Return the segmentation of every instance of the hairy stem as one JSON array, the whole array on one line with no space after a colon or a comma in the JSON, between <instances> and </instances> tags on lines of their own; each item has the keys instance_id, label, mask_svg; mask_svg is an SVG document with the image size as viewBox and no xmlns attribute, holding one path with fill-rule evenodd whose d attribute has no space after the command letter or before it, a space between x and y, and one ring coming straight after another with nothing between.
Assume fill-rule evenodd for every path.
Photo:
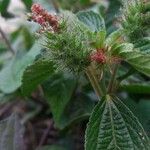
<instances>
[{"instance_id":1,"label":"hairy stem","mask_svg":"<svg viewBox=\"0 0 150 150\"><path fill-rule=\"evenodd\" d=\"M94 90L98 98L99 100L100 98L101 97L103 93L98 81L97 77L96 76L92 67L88 67L88 70L87 68L86 73Z\"/></svg>"},{"instance_id":2,"label":"hairy stem","mask_svg":"<svg viewBox=\"0 0 150 150\"><path fill-rule=\"evenodd\" d=\"M112 76L109 83L108 88L108 93L111 93L113 90L113 88L115 81L118 68L118 64L116 65L115 65L112 75Z\"/></svg>"},{"instance_id":3,"label":"hairy stem","mask_svg":"<svg viewBox=\"0 0 150 150\"><path fill-rule=\"evenodd\" d=\"M15 51L12 47L8 39L7 38L7 37L4 32L1 28L0 26L0 33L8 48L13 55L15 54Z\"/></svg>"}]
</instances>

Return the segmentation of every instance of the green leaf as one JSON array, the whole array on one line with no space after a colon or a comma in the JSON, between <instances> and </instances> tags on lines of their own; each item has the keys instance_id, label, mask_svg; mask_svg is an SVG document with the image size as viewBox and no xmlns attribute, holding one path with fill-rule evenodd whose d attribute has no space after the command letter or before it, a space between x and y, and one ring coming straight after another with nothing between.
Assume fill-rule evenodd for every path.
<instances>
[{"instance_id":1,"label":"green leaf","mask_svg":"<svg viewBox=\"0 0 150 150\"><path fill-rule=\"evenodd\" d=\"M22 1L25 5L28 10L32 9L31 8L32 2L32 0L22 0Z\"/></svg>"},{"instance_id":2,"label":"green leaf","mask_svg":"<svg viewBox=\"0 0 150 150\"><path fill-rule=\"evenodd\" d=\"M2 0L0 3L0 12L2 12L6 11L9 5L10 1L11 0Z\"/></svg>"},{"instance_id":3,"label":"green leaf","mask_svg":"<svg viewBox=\"0 0 150 150\"><path fill-rule=\"evenodd\" d=\"M103 48L104 47L104 43L106 36L106 30L102 30L96 34L96 47L99 48Z\"/></svg>"},{"instance_id":4,"label":"green leaf","mask_svg":"<svg viewBox=\"0 0 150 150\"><path fill-rule=\"evenodd\" d=\"M150 83L149 82L147 83L135 83L125 84L121 84L120 88L122 89L120 90L124 90L128 92L129 93L145 94L149 94L150 92Z\"/></svg>"},{"instance_id":5,"label":"green leaf","mask_svg":"<svg viewBox=\"0 0 150 150\"><path fill-rule=\"evenodd\" d=\"M142 73L148 76L150 76L150 55L143 53L138 50L134 49L133 44L125 43L120 45L113 51L114 56L115 55L117 55L127 62L131 65L137 70Z\"/></svg>"},{"instance_id":6,"label":"green leaf","mask_svg":"<svg viewBox=\"0 0 150 150\"><path fill-rule=\"evenodd\" d=\"M24 132L24 128L20 123L19 119L17 115L14 114L12 115L6 119L1 121L0 124L0 149L3 150L24 150L23 136Z\"/></svg>"},{"instance_id":7,"label":"green leaf","mask_svg":"<svg viewBox=\"0 0 150 150\"><path fill-rule=\"evenodd\" d=\"M102 30L105 30L105 23L103 18L99 14L95 13L92 11L87 11L83 12L79 12L77 15L78 19L86 25L94 32L98 32Z\"/></svg>"},{"instance_id":8,"label":"green leaf","mask_svg":"<svg viewBox=\"0 0 150 150\"><path fill-rule=\"evenodd\" d=\"M149 99L140 99L140 101L136 102L135 101L135 100L128 98L129 99L125 99L124 102L130 109L134 114L135 115L136 115L142 124L142 125L147 133L147 134L150 138L149 128L150 130L150 123L149 125L150 117L150 108L149 110L150 106L150 102Z\"/></svg>"},{"instance_id":9,"label":"green leaf","mask_svg":"<svg viewBox=\"0 0 150 150\"><path fill-rule=\"evenodd\" d=\"M0 11L2 16L6 18L10 18L14 17L12 14L7 11L8 7L10 3L10 0L2 0L0 3Z\"/></svg>"},{"instance_id":10,"label":"green leaf","mask_svg":"<svg viewBox=\"0 0 150 150\"><path fill-rule=\"evenodd\" d=\"M71 125L74 125L74 123L84 120L88 119L91 113L94 106L94 102L92 101L91 100L88 96L82 93L81 93L77 95L74 95L73 97L66 107L61 117L56 123L57 127L61 129L65 128Z\"/></svg>"},{"instance_id":11,"label":"green leaf","mask_svg":"<svg viewBox=\"0 0 150 150\"><path fill-rule=\"evenodd\" d=\"M54 74L43 86L43 88L46 100L47 100L51 107L51 110L54 118L55 124L58 128L63 129L80 120L84 120L88 118L89 117L94 105L94 102L86 95L82 93L80 93L74 94L77 92L73 92L76 90L76 80L72 75L68 74L66 77L66 75L58 74Z\"/></svg>"},{"instance_id":12,"label":"green leaf","mask_svg":"<svg viewBox=\"0 0 150 150\"><path fill-rule=\"evenodd\" d=\"M39 54L39 53L41 49L40 44L37 42L25 56L21 57L17 55L1 70L0 75L0 90L5 93L11 93L18 89L21 85L21 81L23 73L26 67L31 64L34 60L36 55Z\"/></svg>"},{"instance_id":13,"label":"green leaf","mask_svg":"<svg viewBox=\"0 0 150 150\"><path fill-rule=\"evenodd\" d=\"M141 39L133 45L135 45L135 49L136 48L140 49L141 52L142 50L142 52L150 54L150 37L146 37L142 39Z\"/></svg>"},{"instance_id":14,"label":"green leaf","mask_svg":"<svg viewBox=\"0 0 150 150\"><path fill-rule=\"evenodd\" d=\"M50 61L46 59L40 59L36 61L32 64L33 65L28 66L24 72L22 80L22 89L23 95L28 95L40 84L45 80L52 74L54 70L53 63Z\"/></svg>"},{"instance_id":15,"label":"green leaf","mask_svg":"<svg viewBox=\"0 0 150 150\"><path fill-rule=\"evenodd\" d=\"M122 29L118 29L118 30L111 33L107 38L105 42L106 46L113 46L122 35L123 34L123 30Z\"/></svg>"},{"instance_id":16,"label":"green leaf","mask_svg":"<svg viewBox=\"0 0 150 150\"><path fill-rule=\"evenodd\" d=\"M133 114L118 98L114 97L113 98L108 95L104 97L103 97L101 101L96 105L90 118L86 132L85 142L85 150L103 150L107 149L126 150L149 150L150 146L150 142L141 125L137 119Z\"/></svg>"},{"instance_id":17,"label":"green leaf","mask_svg":"<svg viewBox=\"0 0 150 150\"><path fill-rule=\"evenodd\" d=\"M53 74L55 75L51 76L49 80L45 83L43 87L45 96L47 99L47 100L51 107L51 110L53 114L54 119L57 123L59 121L66 106L70 100L75 89L76 85L76 79L75 81L74 77L61 74Z\"/></svg>"}]
</instances>

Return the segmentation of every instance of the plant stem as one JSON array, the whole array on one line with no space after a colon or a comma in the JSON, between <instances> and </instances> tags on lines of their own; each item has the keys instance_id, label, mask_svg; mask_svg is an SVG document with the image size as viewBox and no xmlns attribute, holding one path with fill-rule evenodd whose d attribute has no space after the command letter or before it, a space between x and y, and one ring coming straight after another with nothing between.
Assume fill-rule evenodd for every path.
<instances>
[{"instance_id":1,"label":"plant stem","mask_svg":"<svg viewBox=\"0 0 150 150\"><path fill-rule=\"evenodd\" d=\"M105 81L105 77L103 77L103 78L100 83L101 83L103 92L104 93L106 94L107 93ZM103 76L105 76L104 73Z\"/></svg>"},{"instance_id":2,"label":"plant stem","mask_svg":"<svg viewBox=\"0 0 150 150\"><path fill-rule=\"evenodd\" d=\"M12 47L10 43L5 34L1 28L0 26L0 33L6 44L10 51L14 56L15 52L15 51Z\"/></svg>"},{"instance_id":3,"label":"plant stem","mask_svg":"<svg viewBox=\"0 0 150 150\"><path fill-rule=\"evenodd\" d=\"M86 73L94 90L99 100L100 98L101 97L103 93L101 87L100 88L98 80L94 72L92 71L94 71L92 67L89 67L86 71Z\"/></svg>"},{"instance_id":4,"label":"plant stem","mask_svg":"<svg viewBox=\"0 0 150 150\"><path fill-rule=\"evenodd\" d=\"M118 65L119 64L115 65L112 75L112 76L109 83L108 88L108 93L111 93L113 89L113 86L115 81L116 75L118 69Z\"/></svg>"}]
</instances>

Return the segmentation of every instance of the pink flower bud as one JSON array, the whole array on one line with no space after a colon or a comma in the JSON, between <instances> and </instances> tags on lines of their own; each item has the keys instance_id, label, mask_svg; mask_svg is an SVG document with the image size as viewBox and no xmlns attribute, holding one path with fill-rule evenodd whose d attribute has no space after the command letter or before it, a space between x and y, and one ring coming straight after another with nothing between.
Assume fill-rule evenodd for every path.
<instances>
[{"instance_id":1,"label":"pink flower bud","mask_svg":"<svg viewBox=\"0 0 150 150\"><path fill-rule=\"evenodd\" d=\"M56 30L56 33L59 29L59 20L57 16L53 14L48 13L40 4L33 4L31 8L32 13L31 16L31 17L33 21L38 23L39 24L43 27L44 27L45 30L49 30L50 26L52 30L53 28L54 33Z\"/></svg>"},{"instance_id":2,"label":"pink flower bud","mask_svg":"<svg viewBox=\"0 0 150 150\"><path fill-rule=\"evenodd\" d=\"M45 18L44 20L43 16L37 16L35 19L35 21L41 25L44 25L45 23Z\"/></svg>"},{"instance_id":3,"label":"pink flower bud","mask_svg":"<svg viewBox=\"0 0 150 150\"><path fill-rule=\"evenodd\" d=\"M44 10L40 4L33 4L31 8L32 13L37 14L37 15L44 11Z\"/></svg>"},{"instance_id":4,"label":"pink flower bud","mask_svg":"<svg viewBox=\"0 0 150 150\"><path fill-rule=\"evenodd\" d=\"M95 62L103 64L106 63L106 57L104 53L105 52L99 51L98 51L94 53L90 56L91 61L95 61Z\"/></svg>"}]
</instances>

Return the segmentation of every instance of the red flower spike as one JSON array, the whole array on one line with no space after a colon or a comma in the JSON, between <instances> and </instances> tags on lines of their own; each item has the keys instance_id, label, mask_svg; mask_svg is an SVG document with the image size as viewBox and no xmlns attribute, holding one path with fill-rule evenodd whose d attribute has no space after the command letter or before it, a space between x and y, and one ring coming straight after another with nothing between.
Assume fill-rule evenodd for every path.
<instances>
[{"instance_id":1,"label":"red flower spike","mask_svg":"<svg viewBox=\"0 0 150 150\"><path fill-rule=\"evenodd\" d=\"M106 58L105 54L101 51L98 51L94 53L90 56L91 60L91 61L95 61L95 62L103 64L106 63Z\"/></svg>"},{"instance_id":2,"label":"red flower spike","mask_svg":"<svg viewBox=\"0 0 150 150\"><path fill-rule=\"evenodd\" d=\"M37 15L43 12L44 12L44 10L40 4L33 4L31 8L32 13L36 14Z\"/></svg>"},{"instance_id":3,"label":"red flower spike","mask_svg":"<svg viewBox=\"0 0 150 150\"><path fill-rule=\"evenodd\" d=\"M43 27L44 27L44 30L49 30L51 26L51 30L52 28L54 32L57 32L59 27L59 22L58 22L59 20L57 16L52 14L50 14L39 4L33 4L31 8L32 13L31 16L31 17L33 21L38 23L39 24Z\"/></svg>"}]
</instances>

